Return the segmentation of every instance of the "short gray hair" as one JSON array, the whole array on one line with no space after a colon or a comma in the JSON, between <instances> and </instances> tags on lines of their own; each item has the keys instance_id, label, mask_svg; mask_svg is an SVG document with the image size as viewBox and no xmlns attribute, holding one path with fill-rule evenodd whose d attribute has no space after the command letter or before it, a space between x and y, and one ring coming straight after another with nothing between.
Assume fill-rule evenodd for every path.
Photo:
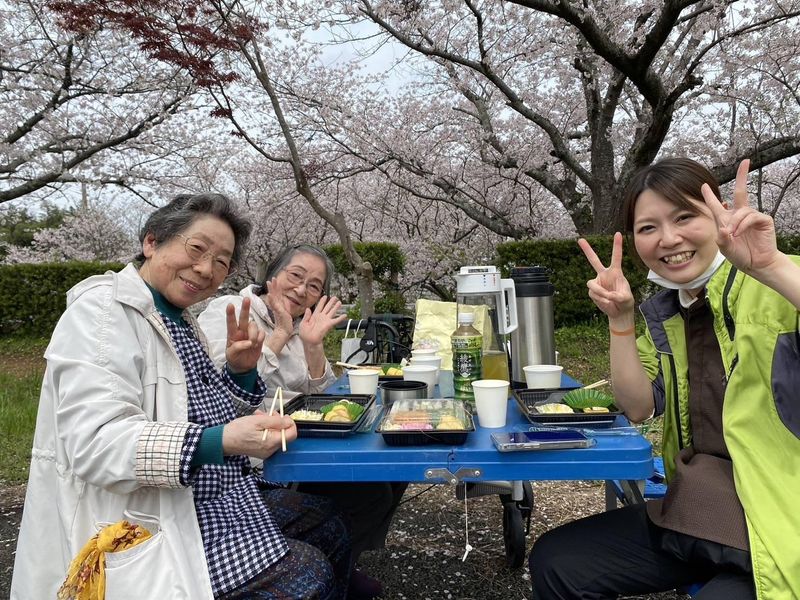
<instances>
[{"instance_id":1,"label":"short gray hair","mask_svg":"<svg viewBox=\"0 0 800 600\"><path fill-rule=\"evenodd\" d=\"M254 290L255 294L260 296L267 293L266 283L274 277L289 264L295 255L300 254L309 254L319 258L325 263L325 278L323 282L323 293L330 296L330 283L335 270L333 263L324 250L316 246L308 244L299 244L293 246L287 247L277 254L267 266L263 281L259 284L258 288Z\"/></svg>"},{"instance_id":2,"label":"short gray hair","mask_svg":"<svg viewBox=\"0 0 800 600\"><path fill-rule=\"evenodd\" d=\"M148 234L152 234L157 244L166 242L184 231L200 216L214 216L226 222L232 228L235 243L231 261L239 265L245 243L249 237L252 227L251 222L240 214L234 203L225 195L213 193L194 194L185 194L177 196L166 205L156 210L150 215L139 233L139 241L143 243ZM144 263L145 257L141 251L133 260L138 264Z\"/></svg>"}]
</instances>

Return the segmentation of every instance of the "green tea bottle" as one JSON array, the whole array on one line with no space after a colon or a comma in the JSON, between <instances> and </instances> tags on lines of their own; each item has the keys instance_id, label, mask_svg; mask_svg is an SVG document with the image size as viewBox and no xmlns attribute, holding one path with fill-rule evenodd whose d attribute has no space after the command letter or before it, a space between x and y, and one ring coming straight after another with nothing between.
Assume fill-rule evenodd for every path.
<instances>
[{"instance_id":1,"label":"green tea bottle","mask_svg":"<svg viewBox=\"0 0 800 600\"><path fill-rule=\"evenodd\" d=\"M471 383L482 378L481 367L482 343L482 334L473 326L475 314L462 312L458 314L458 327L451 336L451 340L453 360L453 376L454 398L462 400L470 404L474 404L474 395Z\"/></svg>"}]
</instances>

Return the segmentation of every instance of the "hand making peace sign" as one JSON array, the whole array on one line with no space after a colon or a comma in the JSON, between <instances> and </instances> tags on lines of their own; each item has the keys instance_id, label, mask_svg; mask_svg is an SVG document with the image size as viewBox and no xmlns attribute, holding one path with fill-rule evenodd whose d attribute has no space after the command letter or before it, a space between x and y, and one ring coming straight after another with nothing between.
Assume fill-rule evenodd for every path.
<instances>
[{"instance_id":1,"label":"hand making peace sign","mask_svg":"<svg viewBox=\"0 0 800 600\"><path fill-rule=\"evenodd\" d=\"M234 373L244 373L256 367L260 354L265 335L264 331L260 330L256 324L249 319L250 305L250 298L244 298L238 320L235 313L235 308L233 304L228 304L226 308L227 337L226 352L226 359L230 370Z\"/></svg>"},{"instance_id":2,"label":"hand making peace sign","mask_svg":"<svg viewBox=\"0 0 800 600\"><path fill-rule=\"evenodd\" d=\"M634 305L634 299L629 283L622 272L622 235L618 232L614 235L611 260L609 267L605 267L586 239L579 239L578 243L589 262L596 271L597 277L587 282L589 296L600 309L611 319L632 314Z\"/></svg>"},{"instance_id":3,"label":"hand making peace sign","mask_svg":"<svg viewBox=\"0 0 800 600\"><path fill-rule=\"evenodd\" d=\"M715 196L708 185L704 184L701 189L705 202L713 214L718 230L717 243L721 251L730 262L740 270L751 275L769 267L777 260L781 253L777 249L774 223L771 217L754 209L749 206L747 187L747 177L750 161L746 159L740 163L737 173L733 197L733 208L729 209Z\"/></svg>"}]
</instances>

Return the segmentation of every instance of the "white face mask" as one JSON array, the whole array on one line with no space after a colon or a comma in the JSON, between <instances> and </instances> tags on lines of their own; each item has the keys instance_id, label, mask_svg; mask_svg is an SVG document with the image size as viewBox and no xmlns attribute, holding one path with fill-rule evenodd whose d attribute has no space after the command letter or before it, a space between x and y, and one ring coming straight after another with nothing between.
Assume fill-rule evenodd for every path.
<instances>
[{"instance_id":1,"label":"white face mask","mask_svg":"<svg viewBox=\"0 0 800 600\"><path fill-rule=\"evenodd\" d=\"M657 275L654 271L650 270L648 274L647 279L665 288L679 290L687 290L698 289L704 287L716 271L722 264L725 260L724 256L719 250L713 261L702 275L691 281L684 283L677 283Z\"/></svg>"}]
</instances>

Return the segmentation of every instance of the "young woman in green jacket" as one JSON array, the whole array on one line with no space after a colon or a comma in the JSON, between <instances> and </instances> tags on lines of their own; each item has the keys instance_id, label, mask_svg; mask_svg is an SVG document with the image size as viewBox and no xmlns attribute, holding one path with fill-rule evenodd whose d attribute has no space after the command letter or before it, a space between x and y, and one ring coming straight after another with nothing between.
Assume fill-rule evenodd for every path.
<instances>
[{"instance_id":1,"label":"young woman in green jacket","mask_svg":"<svg viewBox=\"0 0 800 600\"><path fill-rule=\"evenodd\" d=\"M652 281L666 288L640 306L647 330L637 341L635 334L634 299L622 269L622 234L615 233L611 261L607 268L584 239L578 242L597 275L587 283L590 297L609 319L611 369L615 402L633 423L664 414L663 453L669 486L665 498L600 514L562 526L540 537L530 554L533 592L538 599L605 598L669 590L697 582L705 583L695 599L749 599L787 600L800 597L800 513L795 499L800 496L800 365L798 322L800 307L800 266L797 259L778 252L773 219L749 206L746 186L749 161L744 160L738 169L732 205L720 203L718 185L709 171L694 161L682 158L661 160L637 173L625 194L625 228Z\"/></svg>"}]
</instances>

